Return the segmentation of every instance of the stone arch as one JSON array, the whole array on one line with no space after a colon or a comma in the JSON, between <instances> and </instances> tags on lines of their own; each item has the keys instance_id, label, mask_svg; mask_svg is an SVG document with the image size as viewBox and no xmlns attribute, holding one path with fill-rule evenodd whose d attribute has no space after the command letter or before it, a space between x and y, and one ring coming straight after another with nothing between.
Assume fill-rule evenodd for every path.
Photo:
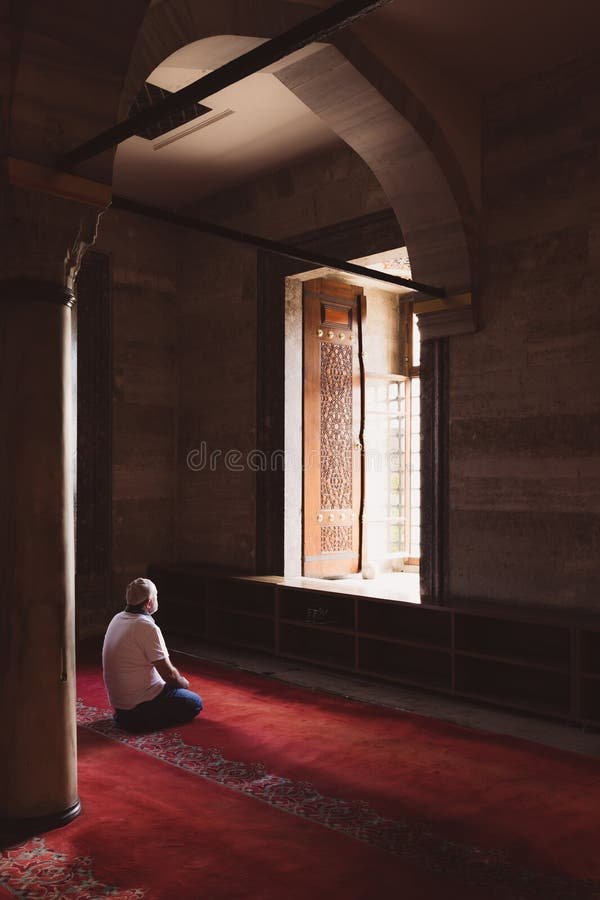
<instances>
[{"instance_id":1,"label":"stone arch","mask_svg":"<svg viewBox=\"0 0 600 900\"><path fill-rule=\"evenodd\" d=\"M362 157L381 185L405 235L414 279L445 287L450 294L471 291L474 283L472 259L474 215L459 165L432 116L404 84L383 67L352 33L342 33L330 44L323 44L314 53L277 64L270 71ZM136 42L121 101L120 116L126 115L140 86L158 65L189 44L214 36L262 35L253 42L257 43L281 32L316 12L313 7L276 0L258 0L250 5L230 0L197 8L181 0L172 0L151 7ZM242 51L226 54L226 43L222 63Z\"/></svg>"},{"instance_id":2,"label":"stone arch","mask_svg":"<svg viewBox=\"0 0 600 900\"><path fill-rule=\"evenodd\" d=\"M159 0L148 8L148 0L130 0L125 7L115 2L87 4L85 20L70 13L67 1L50 8L40 0L31 0L23 9L15 36L8 90L10 94L10 155L52 166L57 156L123 117L141 84L156 66L175 51L195 41L215 35L260 35L264 40L315 14L314 6L277 0L256 0L252 4L223 0L217 4L191 4L184 0ZM342 32L310 58L278 68L278 77L332 127L365 160L382 186L405 232L415 279L444 285L450 292L470 290L473 284L472 255L475 217L461 169L435 120L406 84L390 73L351 31ZM77 173L110 182L113 154L109 152L80 166ZM346 113L356 107L357 98L368 114L370 129Z\"/></svg>"}]
</instances>

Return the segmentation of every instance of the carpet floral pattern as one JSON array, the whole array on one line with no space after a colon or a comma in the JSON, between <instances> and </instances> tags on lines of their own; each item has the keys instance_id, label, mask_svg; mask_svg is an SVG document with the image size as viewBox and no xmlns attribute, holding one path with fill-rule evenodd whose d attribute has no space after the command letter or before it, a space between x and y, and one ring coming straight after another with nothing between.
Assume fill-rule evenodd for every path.
<instances>
[{"instance_id":1,"label":"carpet floral pattern","mask_svg":"<svg viewBox=\"0 0 600 900\"><path fill-rule=\"evenodd\" d=\"M5 885L14 896L35 900L94 900L106 897L116 900L140 900L146 896L146 891L137 889L123 889L102 883L94 876L91 857L68 858L65 854L50 849L43 838L36 837L18 848L0 853L0 884Z\"/></svg>"}]
</instances>

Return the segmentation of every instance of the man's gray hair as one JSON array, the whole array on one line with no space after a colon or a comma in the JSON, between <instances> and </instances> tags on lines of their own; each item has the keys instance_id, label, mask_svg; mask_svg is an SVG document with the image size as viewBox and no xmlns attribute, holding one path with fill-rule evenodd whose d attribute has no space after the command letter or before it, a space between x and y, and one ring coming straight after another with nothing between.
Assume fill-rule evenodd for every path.
<instances>
[{"instance_id":1,"label":"man's gray hair","mask_svg":"<svg viewBox=\"0 0 600 900\"><path fill-rule=\"evenodd\" d=\"M149 579L140 577L132 581L127 587L125 597L127 605L132 606L138 606L157 596L157 589L155 584Z\"/></svg>"}]
</instances>

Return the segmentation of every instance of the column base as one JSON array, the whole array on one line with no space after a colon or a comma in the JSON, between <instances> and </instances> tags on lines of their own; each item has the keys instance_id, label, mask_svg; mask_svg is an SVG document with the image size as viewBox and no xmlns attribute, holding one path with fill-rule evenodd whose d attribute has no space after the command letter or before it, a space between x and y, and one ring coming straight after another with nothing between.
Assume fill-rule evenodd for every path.
<instances>
[{"instance_id":1,"label":"column base","mask_svg":"<svg viewBox=\"0 0 600 900\"><path fill-rule=\"evenodd\" d=\"M81 813L81 803L79 799L69 807L58 812L37 817L17 818L0 818L0 848L8 842L15 842L67 825Z\"/></svg>"}]
</instances>

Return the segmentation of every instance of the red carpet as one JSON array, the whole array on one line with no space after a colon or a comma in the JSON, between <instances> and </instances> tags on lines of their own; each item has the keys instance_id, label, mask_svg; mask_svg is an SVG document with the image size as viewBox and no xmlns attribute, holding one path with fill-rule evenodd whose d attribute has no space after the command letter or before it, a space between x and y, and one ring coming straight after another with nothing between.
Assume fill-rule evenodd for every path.
<instances>
[{"instance_id":1,"label":"red carpet","mask_svg":"<svg viewBox=\"0 0 600 900\"><path fill-rule=\"evenodd\" d=\"M0 895L25 897L214 898L386 900L391 897L415 900L503 898L507 900L589 900L600 895L600 764L598 760L357 703L181 657L177 661L205 702L205 711L191 724L154 735L128 736L112 725L98 665L80 666L80 792L85 812L72 824L0 855Z\"/></svg>"}]
</instances>

